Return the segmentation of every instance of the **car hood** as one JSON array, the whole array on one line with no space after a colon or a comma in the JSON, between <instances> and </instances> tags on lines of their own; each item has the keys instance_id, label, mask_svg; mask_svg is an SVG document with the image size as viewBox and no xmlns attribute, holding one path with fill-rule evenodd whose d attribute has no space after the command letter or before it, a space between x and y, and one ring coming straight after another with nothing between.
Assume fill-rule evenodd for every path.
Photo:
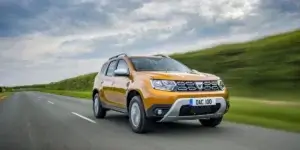
<instances>
[{"instance_id":1,"label":"car hood","mask_svg":"<svg viewBox=\"0 0 300 150\"><path fill-rule=\"evenodd\" d=\"M194 73L190 73L172 72L156 72L148 71L144 71L142 72L141 72L136 73L140 76L142 76L153 79L173 80L218 80L219 78L219 77L212 74L200 72Z\"/></svg>"}]
</instances>

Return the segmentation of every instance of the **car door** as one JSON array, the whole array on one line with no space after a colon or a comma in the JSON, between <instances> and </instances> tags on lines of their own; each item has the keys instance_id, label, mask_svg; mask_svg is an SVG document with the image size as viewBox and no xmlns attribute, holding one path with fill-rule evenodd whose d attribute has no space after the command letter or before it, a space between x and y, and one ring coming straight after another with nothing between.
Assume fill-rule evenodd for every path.
<instances>
[{"instance_id":1,"label":"car door","mask_svg":"<svg viewBox=\"0 0 300 150\"><path fill-rule=\"evenodd\" d=\"M108 65L105 75L105 81L104 79L102 84L103 88L103 96L105 100L104 101L110 105L114 105L115 107L116 103L113 95L114 91L113 93L114 88L113 90L114 74L114 70L116 69L117 61L118 60L114 60L112 61L108 64Z\"/></svg>"},{"instance_id":2,"label":"car door","mask_svg":"<svg viewBox=\"0 0 300 150\"><path fill-rule=\"evenodd\" d=\"M114 99L119 107L122 108L126 108L126 92L129 85L130 81L129 77L125 76L115 76L114 79L115 82L113 84L114 89L113 93ZM121 69L125 69L129 71L128 65L124 59L120 59L117 64L116 70Z\"/></svg>"},{"instance_id":3,"label":"car door","mask_svg":"<svg viewBox=\"0 0 300 150\"><path fill-rule=\"evenodd\" d=\"M108 103L107 99L104 93L105 88L107 87L106 82L107 84L106 79L107 77L105 76L108 66L109 63L107 62L102 66L101 70L98 75L99 76L96 81L97 88L99 89L99 96L102 101L106 103Z\"/></svg>"}]
</instances>

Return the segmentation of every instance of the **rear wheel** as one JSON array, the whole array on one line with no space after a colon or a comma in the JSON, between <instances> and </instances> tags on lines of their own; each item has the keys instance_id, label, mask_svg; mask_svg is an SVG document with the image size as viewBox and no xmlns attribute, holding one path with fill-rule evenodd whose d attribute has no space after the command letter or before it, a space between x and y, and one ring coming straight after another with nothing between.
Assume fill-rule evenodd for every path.
<instances>
[{"instance_id":1,"label":"rear wheel","mask_svg":"<svg viewBox=\"0 0 300 150\"><path fill-rule=\"evenodd\" d=\"M103 107L100 98L99 100L99 96L97 92L94 96L93 101L93 108L94 116L97 118L104 118L106 115L106 111L108 111L104 108Z\"/></svg>"},{"instance_id":2,"label":"rear wheel","mask_svg":"<svg viewBox=\"0 0 300 150\"><path fill-rule=\"evenodd\" d=\"M199 119L199 121L203 126L210 127L215 127L219 125L222 121L223 117L218 117L220 118L216 118L204 119Z\"/></svg>"},{"instance_id":3,"label":"rear wheel","mask_svg":"<svg viewBox=\"0 0 300 150\"><path fill-rule=\"evenodd\" d=\"M129 120L132 130L136 133L145 133L149 131L150 131L152 124L151 124L152 122L146 117L146 113L145 113L141 98L139 97L141 96L134 96L130 102L129 107Z\"/></svg>"}]
</instances>

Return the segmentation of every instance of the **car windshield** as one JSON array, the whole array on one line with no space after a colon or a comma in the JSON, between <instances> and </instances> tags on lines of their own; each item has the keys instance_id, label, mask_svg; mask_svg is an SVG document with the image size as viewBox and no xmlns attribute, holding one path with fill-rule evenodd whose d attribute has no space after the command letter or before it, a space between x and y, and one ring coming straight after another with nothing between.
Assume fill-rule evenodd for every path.
<instances>
[{"instance_id":1,"label":"car windshield","mask_svg":"<svg viewBox=\"0 0 300 150\"><path fill-rule=\"evenodd\" d=\"M181 72L191 72L191 69L186 66L183 64L171 58L159 57L133 57L131 58L130 58L136 71L162 71Z\"/></svg>"}]
</instances>

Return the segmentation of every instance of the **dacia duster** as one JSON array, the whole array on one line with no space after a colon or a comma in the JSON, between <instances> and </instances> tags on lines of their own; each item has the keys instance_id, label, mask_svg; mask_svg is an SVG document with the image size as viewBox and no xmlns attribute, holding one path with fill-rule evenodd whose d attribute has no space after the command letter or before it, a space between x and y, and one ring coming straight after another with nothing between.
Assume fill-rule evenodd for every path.
<instances>
[{"instance_id":1,"label":"dacia duster","mask_svg":"<svg viewBox=\"0 0 300 150\"><path fill-rule=\"evenodd\" d=\"M229 100L228 92L221 79L217 76L210 74L200 72L190 68L176 60L164 55L144 56L129 56L123 53L110 58L103 64L101 70L95 77L92 96L93 96L93 113L96 118L104 118L108 110L118 111L127 115L133 132L140 133L144 133L151 128L152 123L159 122L168 122L180 120L198 120L203 126L214 127L220 124L224 115L229 110Z\"/></svg>"}]
</instances>

